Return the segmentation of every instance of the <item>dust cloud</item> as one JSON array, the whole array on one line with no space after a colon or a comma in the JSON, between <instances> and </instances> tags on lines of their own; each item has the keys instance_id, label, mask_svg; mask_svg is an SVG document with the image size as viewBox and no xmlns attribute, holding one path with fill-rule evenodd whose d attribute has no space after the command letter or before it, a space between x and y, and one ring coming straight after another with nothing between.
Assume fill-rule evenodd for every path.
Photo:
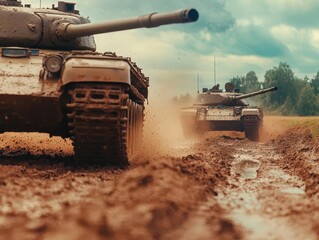
<instances>
[{"instance_id":1,"label":"dust cloud","mask_svg":"<svg viewBox=\"0 0 319 240\"><path fill-rule=\"evenodd\" d=\"M155 101L150 104L146 106L144 126L143 137L143 141L142 154L146 157L151 157L168 154L173 155L178 153L179 148L182 152L183 145L189 144L191 140L186 140L183 135L181 126L180 117L180 111L181 109L177 106L172 104L168 99L164 101Z\"/></svg>"},{"instance_id":2,"label":"dust cloud","mask_svg":"<svg viewBox=\"0 0 319 240\"><path fill-rule=\"evenodd\" d=\"M162 155L181 156L183 152L183 149L191 147L197 140L193 138L191 139L186 139L183 134L180 116L182 106L179 104L173 103L171 99L155 98L145 107L145 116L143 136L142 156L149 158Z\"/></svg>"},{"instance_id":3,"label":"dust cloud","mask_svg":"<svg viewBox=\"0 0 319 240\"><path fill-rule=\"evenodd\" d=\"M291 127L288 123L288 119L291 119L291 117L275 116L265 116L263 120L263 125L261 133L261 141L268 141L273 139L282 134Z\"/></svg>"}]
</instances>

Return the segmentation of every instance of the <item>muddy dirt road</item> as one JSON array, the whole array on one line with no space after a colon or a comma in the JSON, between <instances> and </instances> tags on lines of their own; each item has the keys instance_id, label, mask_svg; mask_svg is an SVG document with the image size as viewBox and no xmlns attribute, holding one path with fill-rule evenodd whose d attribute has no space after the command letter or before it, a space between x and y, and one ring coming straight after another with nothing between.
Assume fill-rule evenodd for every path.
<instances>
[{"instance_id":1,"label":"muddy dirt road","mask_svg":"<svg viewBox=\"0 0 319 240\"><path fill-rule=\"evenodd\" d=\"M265 142L257 143L246 140L239 135L208 134L201 139L184 140L159 150L151 147L140 156L135 159L127 169L119 169L108 167L85 167L77 168L67 164L72 158L71 143L58 138L49 138L45 135L33 134L2 134L0 140L1 157L0 172L0 239L236 239L319 239L319 153L319 145L307 130L296 128Z\"/></svg>"}]
</instances>

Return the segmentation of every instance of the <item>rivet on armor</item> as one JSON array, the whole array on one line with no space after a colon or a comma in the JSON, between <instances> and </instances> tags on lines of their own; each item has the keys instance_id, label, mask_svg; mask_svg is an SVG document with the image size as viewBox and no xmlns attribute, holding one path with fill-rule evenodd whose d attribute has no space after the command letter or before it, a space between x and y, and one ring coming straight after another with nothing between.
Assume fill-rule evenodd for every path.
<instances>
[{"instance_id":1,"label":"rivet on armor","mask_svg":"<svg viewBox=\"0 0 319 240\"><path fill-rule=\"evenodd\" d=\"M27 24L28 28L32 31L34 31L32 32L36 31L36 26L33 24Z\"/></svg>"}]
</instances>

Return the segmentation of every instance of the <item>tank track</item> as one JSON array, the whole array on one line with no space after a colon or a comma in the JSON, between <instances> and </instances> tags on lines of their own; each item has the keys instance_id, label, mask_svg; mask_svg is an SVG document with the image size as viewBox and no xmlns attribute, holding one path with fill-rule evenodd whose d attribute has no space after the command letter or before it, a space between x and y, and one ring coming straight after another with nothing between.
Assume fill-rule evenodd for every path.
<instances>
[{"instance_id":1,"label":"tank track","mask_svg":"<svg viewBox=\"0 0 319 240\"><path fill-rule=\"evenodd\" d=\"M143 121L143 114L144 106L133 102L129 97L128 91L128 87L124 85L114 84L74 84L68 89L68 94L70 99L67 105L67 115L69 132L73 141L76 163L91 163L123 165L127 165L129 158L137 148L134 139L137 140L137 132L141 132L142 128L141 123L137 124L136 120Z\"/></svg>"},{"instance_id":2,"label":"tank track","mask_svg":"<svg viewBox=\"0 0 319 240\"><path fill-rule=\"evenodd\" d=\"M260 120L259 116L244 116L244 127L245 137L249 139L250 140L255 141L259 141L259 129L261 124L261 120Z\"/></svg>"}]
</instances>

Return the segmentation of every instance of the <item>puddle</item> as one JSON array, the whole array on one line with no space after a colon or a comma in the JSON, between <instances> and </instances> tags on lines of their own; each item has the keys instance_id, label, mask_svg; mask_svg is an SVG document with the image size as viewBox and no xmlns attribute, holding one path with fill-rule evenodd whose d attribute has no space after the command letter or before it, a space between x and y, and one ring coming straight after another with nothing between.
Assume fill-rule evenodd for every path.
<instances>
[{"instance_id":1,"label":"puddle","mask_svg":"<svg viewBox=\"0 0 319 240\"><path fill-rule=\"evenodd\" d=\"M274 151L274 147L265 149L264 145L248 144L244 145L239 149L234 149L233 159L231 169L231 176L228 180L231 186L235 185L236 188L223 189L218 195L218 200L222 207L229 211L228 217L237 224L242 226L244 239L251 240L260 240L265 239L269 240L286 239L295 239L302 240L304 239L315 240L317 236L313 231L311 224L304 224L304 219L295 218L295 213L302 209L307 209L307 204L304 184L302 180L285 172L275 163L281 156ZM251 181L245 181L248 179L255 179Z\"/></svg>"},{"instance_id":2,"label":"puddle","mask_svg":"<svg viewBox=\"0 0 319 240\"><path fill-rule=\"evenodd\" d=\"M265 240L263 239L271 240L290 239L301 240L305 239L314 240L317 238L311 234L306 237L303 232L298 230L298 228L292 229L289 222L285 219L274 219L270 217L264 216L259 215L261 214L253 214L255 213L246 214L240 210L235 210L231 215L237 222L243 225L248 233L243 239L250 240Z\"/></svg>"},{"instance_id":3,"label":"puddle","mask_svg":"<svg viewBox=\"0 0 319 240\"><path fill-rule=\"evenodd\" d=\"M295 187L292 187L288 188L280 189L281 192L291 194L301 195L305 194L305 190L301 188Z\"/></svg>"},{"instance_id":4,"label":"puddle","mask_svg":"<svg viewBox=\"0 0 319 240\"><path fill-rule=\"evenodd\" d=\"M261 164L259 161L255 160L240 160L240 161L233 164L232 167L232 172L236 174L240 175L240 177L247 179L253 179L257 178L257 173L261 165Z\"/></svg>"}]
</instances>

